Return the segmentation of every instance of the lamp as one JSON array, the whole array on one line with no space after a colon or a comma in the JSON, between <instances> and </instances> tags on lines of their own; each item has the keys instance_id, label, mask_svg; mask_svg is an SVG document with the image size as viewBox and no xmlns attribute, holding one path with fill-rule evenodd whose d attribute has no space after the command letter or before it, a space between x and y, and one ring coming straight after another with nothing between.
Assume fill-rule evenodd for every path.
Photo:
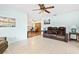
<instances>
[{"instance_id":1,"label":"lamp","mask_svg":"<svg viewBox=\"0 0 79 59\"><path fill-rule=\"evenodd\" d=\"M71 32L74 33L76 33L76 29L77 29L76 25L73 25L71 28Z\"/></svg>"}]
</instances>

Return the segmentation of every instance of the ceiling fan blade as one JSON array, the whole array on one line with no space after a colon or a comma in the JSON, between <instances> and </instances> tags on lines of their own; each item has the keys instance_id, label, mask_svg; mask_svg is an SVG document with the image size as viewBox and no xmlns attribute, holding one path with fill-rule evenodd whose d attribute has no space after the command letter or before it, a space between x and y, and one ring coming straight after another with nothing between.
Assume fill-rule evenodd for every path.
<instances>
[{"instance_id":1,"label":"ceiling fan blade","mask_svg":"<svg viewBox=\"0 0 79 59\"><path fill-rule=\"evenodd\" d=\"M40 6L44 6L44 4L37 4Z\"/></svg>"},{"instance_id":2,"label":"ceiling fan blade","mask_svg":"<svg viewBox=\"0 0 79 59\"><path fill-rule=\"evenodd\" d=\"M50 13L49 11L45 10L45 12Z\"/></svg>"},{"instance_id":3,"label":"ceiling fan blade","mask_svg":"<svg viewBox=\"0 0 79 59\"><path fill-rule=\"evenodd\" d=\"M53 6L49 6L51 7L47 7L44 9L50 9L55 7Z\"/></svg>"},{"instance_id":4,"label":"ceiling fan blade","mask_svg":"<svg viewBox=\"0 0 79 59\"><path fill-rule=\"evenodd\" d=\"M39 9L33 9L35 10L31 10L34 11L41 10Z\"/></svg>"},{"instance_id":5,"label":"ceiling fan blade","mask_svg":"<svg viewBox=\"0 0 79 59\"><path fill-rule=\"evenodd\" d=\"M44 4L38 4L41 10L42 9L45 7Z\"/></svg>"}]
</instances>

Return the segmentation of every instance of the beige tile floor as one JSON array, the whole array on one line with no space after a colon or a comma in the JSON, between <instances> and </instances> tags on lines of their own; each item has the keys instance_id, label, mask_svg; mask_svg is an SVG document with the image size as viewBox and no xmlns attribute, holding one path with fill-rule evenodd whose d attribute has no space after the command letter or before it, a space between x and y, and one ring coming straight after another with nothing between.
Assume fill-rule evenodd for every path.
<instances>
[{"instance_id":1,"label":"beige tile floor","mask_svg":"<svg viewBox=\"0 0 79 59\"><path fill-rule=\"evenodd\" d=\"M73 41L71 41L67 43L62 41L54 40L55 39L44 38L40 35L38 36L36 36L22 41L13 43L14 44L10 44L8 48L4 53L5 54L68 54L69 53L70 54L75 53L79 53L79 42Z\"/></svg>"}]
</instances>

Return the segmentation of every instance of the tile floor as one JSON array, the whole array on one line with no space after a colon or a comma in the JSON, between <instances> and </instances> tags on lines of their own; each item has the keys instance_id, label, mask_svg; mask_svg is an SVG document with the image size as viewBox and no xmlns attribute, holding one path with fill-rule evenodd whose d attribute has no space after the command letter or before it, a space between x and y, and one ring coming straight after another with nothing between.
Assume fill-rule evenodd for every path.
<instances>
[{"instance_id":1,"label":"tile floor","mask_svg":"<svg viewBox=\"0 0 79 59\"><path fill-rule=\"evenodd\" d=\"M79 42L73 41L67 42L69 43L65 42L56 40L42 37L41 35L37 36L36 36L22 41L13 43L14 44L10 44L8 48L4 53L5 54L70 54L77 53L75 54L79 53Z\"/></svg>"}]
</instances>

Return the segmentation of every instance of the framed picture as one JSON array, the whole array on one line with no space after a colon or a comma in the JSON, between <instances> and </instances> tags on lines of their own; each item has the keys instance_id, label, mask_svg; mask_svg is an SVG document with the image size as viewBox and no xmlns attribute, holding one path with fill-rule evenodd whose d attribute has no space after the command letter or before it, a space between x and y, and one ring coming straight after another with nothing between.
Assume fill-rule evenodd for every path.
<instances>
[{"instance_id":1,"label":"framed picture","mask_svg":"<svg viewBox=\"0 0 79 59\"><path fill-rule=\"evenodd\" d=\"M15 27L16 26L16 22L15 18L6 17L0 16L0 27Z\"/></svg>"},{"instance_id":2,"label":"framed picture","mask_svg":"<svg viewBox=\"0 0 79 59\"><path fill-rule=\"evenodd\" d=\"M48 20L44 20L44 24L50 24L50 19L46 19Z\"/></svg>"}]
</instances>

